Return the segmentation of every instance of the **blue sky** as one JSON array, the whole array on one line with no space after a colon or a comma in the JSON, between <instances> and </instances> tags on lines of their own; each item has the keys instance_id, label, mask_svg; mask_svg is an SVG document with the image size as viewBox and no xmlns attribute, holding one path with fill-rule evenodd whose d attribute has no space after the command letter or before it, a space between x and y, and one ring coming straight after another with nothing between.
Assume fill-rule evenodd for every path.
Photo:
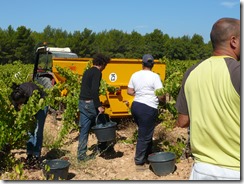
<instances>
[{"instance_id":1,"label":"blue sky","mask_svg":"<svg viewBox=\"0 0 244 184\"><path fill-rule=\"evenodd\" d=\"M218 19L224 17L231 17L240 19L240 1L236 0L43 0L39 1L31 0L6 0L1 2L0 21L0 29L6 29L10 25L15 29L20 26L25 26L33 31L42 32L45 27L49 25L53 28L58 28L72 33L77 30L82 31L86 28L91 30L96 33L107 30L108 31L112 29L120 30L124 32L131 33L131 31L135 31L143 35L153 32L154 29L159 29L165 34L167 34L171 37L180 37L186 35L191 37L195 33L203 36L205 42L209 42L209 33L214 22Z\"/></svg>"}]
</instances>

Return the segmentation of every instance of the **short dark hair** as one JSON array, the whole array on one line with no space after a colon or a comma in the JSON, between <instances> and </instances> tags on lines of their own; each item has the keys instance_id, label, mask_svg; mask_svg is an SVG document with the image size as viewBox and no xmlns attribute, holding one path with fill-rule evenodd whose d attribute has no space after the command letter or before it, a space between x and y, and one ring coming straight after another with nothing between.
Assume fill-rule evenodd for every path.
<instances>
[{"instance_id":1,"label":"short dark hair","mask_svg":"<svg viewBox=\"0 0 244 184\"><path fill-rule=\"evenodd\" d=\"M20 86L21 85L17 85L16 83L13 83L11 88L12 88L13 91L12 92L10 95L12 103L14 106L15 110L20 110L18 109L19 101L21 100L25 100L21 103L27 103L28 99L28 98L25 92Z\"/></svg>"},{"instance_id":2,"label":"short dark hair","mask_svg":"<svg viewBox=\"0 0 244 184\"><path fill-rule=\"evenodd\" d=\"M154 65L154 63L153 63L147 62L149 63L143 63L143 66L148 68L152 69Z\"/></svg>"},{"instance_id":3,"label":"short dark hair","mask_svg":"<svg viewBox=\"0 0 244 184\"><path fill-rule=\"evenodd\" d=\"M94 55L93 58L93 65L102 66L106 66L108 62L109 64L110 61L110 57L103 55L105 54L98 53Z\"/></svg>"},{"instance_id":4,"label":"short dark hair","mask_svg":"<svg viewBox=\"0 0 244 184\"><path fill-rule=\"evenodd\" d=\"M240 20L233 18L220 18L212 27L212 29L210 35L211 40L213 48L214 49L221 45L228 39L232 36L236 36L236 37L240 36L240 26L239 28L238 21Z\"/></svg>"},{"instance_id":5,"label":"short dark hair","mask_svg":"<svg viewBox=\"0 0 244 184\"><path fill-rule=\"evenodd\" d=\"M27 97L24 91L20 86L20 85L15 84L17 83L13 83L11 89L12 87L13 92L12 90L11 96L10 94L12 100L15 101L17 101L23 98L26 98Z\"/></svg>"}]
</instances>

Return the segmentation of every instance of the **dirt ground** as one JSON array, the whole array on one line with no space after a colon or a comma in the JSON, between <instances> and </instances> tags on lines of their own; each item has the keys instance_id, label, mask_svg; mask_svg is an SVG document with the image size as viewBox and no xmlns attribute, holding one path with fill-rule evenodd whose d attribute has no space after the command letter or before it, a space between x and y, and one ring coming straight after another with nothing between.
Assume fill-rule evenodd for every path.
<instances>
[{"instance_id":1,"label":"dirt ground","mask_svg":"<svg viewBox=\"0 0 244 184\"><path fill-rule=\"evenodd\" d=\"M159 180L188 180L190 173L193 161L191 157L187 158L183 158L175 164L175 171L172 173L165 176L156 176L149 164L147 169L142 171L137 171L134 162L135 147L137 143L125 143L124 139L132 139L136 128L135 123L130 119L117 122L116 137L116 141L114 141L114 152L103 155L97 154L95 158L84 163L78 163L76 159L77 157L78 131L74 130L70 132L64 146L58 150L50 150L43 146L42 155L43 159L52 159L59 158L68 160L71 163L68 171L68 180L97 181L95 180L114 181L119 180L125 181L138 180L136 181ZM44 145L53 141L57 135L62 122L52 115L48 115L44 132ZM46 180L42 170L30 169L24 169L24 173L21 179L30 180ZM170 131L167 136L174 140L181 135L187 138L187 130L180 128L174 128L173 131ZM88 147L88 154L91 154L97 143L97 139L94 133L89 134ZM162 127L159 123L155 128L154 139L155 143L159 138L164 136ZM25 150L16 150L14 151L16 158L25 158L26 156ZM7 174L2 176L3 180L10 180Z\"/></svg>"}]
</instances>

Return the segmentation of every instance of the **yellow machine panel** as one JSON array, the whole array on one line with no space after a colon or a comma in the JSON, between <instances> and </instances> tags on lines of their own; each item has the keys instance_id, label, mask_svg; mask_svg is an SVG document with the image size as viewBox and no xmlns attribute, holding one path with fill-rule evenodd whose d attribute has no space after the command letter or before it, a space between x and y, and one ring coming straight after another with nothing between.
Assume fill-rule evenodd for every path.
<instances>
[{"instance_id":1,"label":"yellow machine panel","mask_svg":"<svg viewBox=\"0 0 244 184\"><path fill-rule=\"evenodd\" d=\"M131 116L130 109L131 104L133 100L133 97L127 94L127 87L130 78L133 73L142 69L142 59L115 59L115 58L110 61L105 68L102 73L103 79L110 85L118 88L118 91L113 94L107 92L106 96L100 96L100 99L103 104L105 108L105 113L109 114L110 118L115 118ZM64 79L59 75L56 69L56 65L63 68L69 68L80 75L82 75L86 67L87 67L88 61L92 60L92 58L53 58L53 67L52 69L56 79L57 80L62 82ZM155 63L152 71L159 74L162 81L164 81L165 77L166 65L162 63L155 59Z\"/></svg>"}]
</instances>

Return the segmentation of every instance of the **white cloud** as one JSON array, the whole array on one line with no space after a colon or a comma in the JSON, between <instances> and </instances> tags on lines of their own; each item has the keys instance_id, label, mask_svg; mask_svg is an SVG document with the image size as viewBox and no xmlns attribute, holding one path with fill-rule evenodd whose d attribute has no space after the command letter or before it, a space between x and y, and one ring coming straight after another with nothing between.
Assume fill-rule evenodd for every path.
<instances>
[{"instance_id":1,"label":"white cloud","mask_svg":"<svg viewBox=\"0 0 244 184\"><path fill-rule=\"evenodd\" d=\"M222 2L221 5L227 7L228 8L232 8L237 5L241 3L237 2L232 2L228 1L230 2L225 1L227 2Z\"/></svg>"}]
</instances>

